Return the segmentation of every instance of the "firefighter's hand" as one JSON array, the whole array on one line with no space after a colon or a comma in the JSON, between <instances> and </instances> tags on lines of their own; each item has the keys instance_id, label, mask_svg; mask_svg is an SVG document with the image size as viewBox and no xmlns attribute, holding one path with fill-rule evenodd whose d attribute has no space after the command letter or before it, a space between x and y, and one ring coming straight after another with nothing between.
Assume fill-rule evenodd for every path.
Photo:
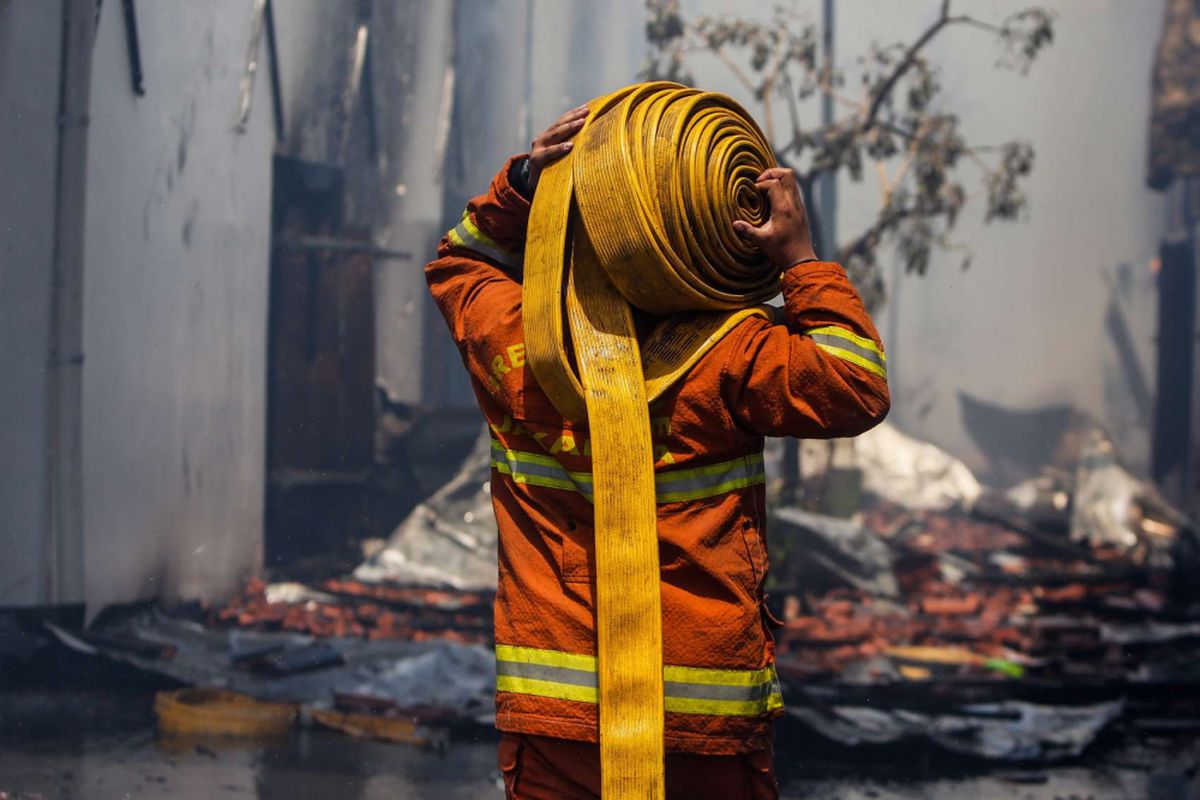
<instances>
[{"instance_id":1,"label":"firefighter's hand","mask_svg":"<svg viewBox=\"0 0 1200 800\"><path fill-rule=\"evenodd\" d=\"M792 169L776 167L764 171L756 180L756 188L766 196L770 209L770 218L760 227L755 227L742 219L733 222L734 230L745 239L758 246L771 263L785 269L797 263L816 260L808 219L795 174Z\"/></svg>"},{"instance_id":2,"label":"firefighter's hand","mask_svg":"<svg viewBox=\"0 0 1200 800\"><path fill-rule=\"evenodd\" d=\"M532 142L528 159L529 173L528 185L531 194L535 190L541 172L546 166L569 153L573 145L572 139L582 128L589 110L586 106L580 106L564 114L553 124L535 138Z\"/></svg>"}]
</instances>

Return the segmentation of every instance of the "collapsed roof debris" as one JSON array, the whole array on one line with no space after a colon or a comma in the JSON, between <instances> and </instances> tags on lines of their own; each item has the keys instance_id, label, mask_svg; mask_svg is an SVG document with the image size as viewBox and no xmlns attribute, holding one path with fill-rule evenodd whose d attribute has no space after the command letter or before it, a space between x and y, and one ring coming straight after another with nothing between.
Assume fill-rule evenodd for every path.
<instances>
[{"instance_id":1,"label":"collapsed roof debris","mask_svg":"<svg viewBox=\"0 0 1200 800\"><path fill-rule=\"evenodd\" d=\"M325 581L315 589L294 584L267 585L258 579L252 579L241 596L213 615L211 623L221 628L234 624L242 628L263 631L289 631L323 637L358 637L370 640L390 639L410 641L444 640L465 643L486 643L491 637L491 594L365 584L351 579Z\"/></svg>"},{"instance_id":2,"label":"collapsed roof debris","mask_svg":"<svg viewBox=\"0 0 1200 800\"><path fill-rule=\"evenodd\" d=\"M1017 761L1052 761L1080 755L1104 727L1122 713L1123 703L1116 701L1075 707L1042 705L1013 701L964 705L943 714L901 709L887 710L863 706L811 705L792 709L792 714L829 737L846 745L891 743L908 737L925 736L950 751L993 759Z\"/></svg>"},{"instance_id":3,"label":"collapsed roof debris","mask_svg":"<svg viewBox=\"0 0 1200 800\"><path fill-rule=\"evenodd\" d=\"M882 500L917 510L946 510L950 508L970 508L980 496L983 489L967 466L941 449L903 434L893 425L886 421L853 440L855 454L863 474L864 489Z\"/></svg>"},{"instance_id":4,"label":"collapsed roof debris","mask_svg":"<svg viewBox=\"0 0 1200 800\"><path fill-rule=\"evenodd\" d=\"M1200 704L1179 704L1179 698L1195 696L1200 677L1200 608L1193 577L1197 568L1195 532L1188 518L1172 508L1151 485L1137 480L1119 465L1110 441L1093 431L1082 443L1075 472L1052 471L1002 492L983 491L970 513L961 508L925 512L877 501L852 522L783 508L775 513L776 534L800 542L783 588L783 624L777 635L780 674L789 690L789 714L842 744L888 742L920 735L949 750L993 759L1050 761L1077 755L1106 725L1124 715L1135 723L1152 717L1158 727L1189 728L1200 718Z\"/></svg>"},{"instance_id":5,"label":"collapsed roof debris","mask_svg":"<svg viewBox=\"0 0 1200 800\"><path fill-rule=\"evenodd\" d=\"M446 587L460 589L495 589L497 536L489 490L491 437L485 428L463 466L451 481L418 506L396 530L384 548L355 570L354 577L367 582L389 581L401 584Z\"/></svg>"},{"instance_id":6,"label":"collapsed roof debris","mask_svg":"<svg viewBox=\"0 0 1200 800\"><path fill-rule=\"evenodd\" d=\"M261 699L301 703L311 707L349 711L374 699L393 716L401 715L429 724L465 720L490 725L494 715L495 659L489 647L437 639L422 641L330 637L318 639L313 636L279 630L268 631L218 628L147 611L113 624L107 632L117 638L158 646L156 654L144 647L137 651L108 644L94 645L47 623L52 634L67 646L90 653L101 652L106 656L190 685L228 689ZM282 660L296 669L262 669L262 663ZM311 656L331 653L338 658L313 660Z\"/></svg>"}]
</instances>

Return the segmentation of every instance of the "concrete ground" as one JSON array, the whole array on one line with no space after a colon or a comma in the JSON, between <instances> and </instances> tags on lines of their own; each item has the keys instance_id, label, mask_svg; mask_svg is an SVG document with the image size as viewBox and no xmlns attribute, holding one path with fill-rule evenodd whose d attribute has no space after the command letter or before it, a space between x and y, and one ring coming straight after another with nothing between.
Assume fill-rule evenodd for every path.
<instances>
[{"instance_id":1,"label":"concrete ground","mask_svg":"<svg viewBox=\"0 0 1200 800\"><path fill-rule=\"evenodd\" d=\"M448 800L484 800L503 797L495 764L495 741L485 732L454 740L444 754L359 739L318 729L301 729L279 742L187 741L160 739L155 735L148 695L105 692L42 692L0 693L0 797L51 800L123 800L127 798L305 800L310 797L349 800L406 800L413 798ZM802 731L784 726L777 737L782 796L791 800L941 799L1102 800L1149 798L1171 800L1200 799L1200 745L1194 739L1139 743L1121 740L1102 742L1079 762L1052 768L1016 769L967 763L931 749L844 750L803 737Z\"/></svg>"}]
</instances>

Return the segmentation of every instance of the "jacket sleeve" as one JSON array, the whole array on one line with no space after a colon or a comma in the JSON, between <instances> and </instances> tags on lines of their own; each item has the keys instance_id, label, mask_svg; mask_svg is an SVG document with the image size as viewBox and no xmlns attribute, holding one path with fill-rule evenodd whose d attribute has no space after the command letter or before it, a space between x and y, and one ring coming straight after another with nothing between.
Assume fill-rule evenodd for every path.
<instances>
[{"instance_id":1,"label":"jacket sleeve","mask_svg":"<svg viewBox=\"0 0 1200 800\"><path fill-rule=\"evenodd\" d=\"M882 421L890 407L885 354L878 334L860 298L841 267L835 263L819 262L794 266L783 274L784 324L774 324L758 318L742 324L733 331L732 353L725 366L720 393L735 422L761 435L807 438L832 438L858 435Z\"/></svg>"},{"instance_id":2,"label":"jacket sleeve","mask_svg":"<svg viewBox=\"0 0 1200 800\"><path fill-rule=\"evenodd\" d=\"M519 279L530 204L509 182L510 170L519 157L514 157L494 178L487 192L470 200L458 224L441 239L436 259L426 265L425 274L431 293L472 376L498 394L514 363L523 363L523 351L510 348L522 347L520 317L522 287ZM503 360L493 368L492 362L496 357Z\"/></svg>"}]
</instances>

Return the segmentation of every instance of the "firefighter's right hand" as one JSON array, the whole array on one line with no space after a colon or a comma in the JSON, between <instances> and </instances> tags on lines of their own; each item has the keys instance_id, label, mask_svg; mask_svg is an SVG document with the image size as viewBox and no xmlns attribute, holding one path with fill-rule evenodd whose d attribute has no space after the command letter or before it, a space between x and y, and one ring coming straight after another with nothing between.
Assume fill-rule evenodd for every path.
<instances>
[{"instance_id":1,"label":"firefighter's right hand","mask_svg":"<svg viewBox=\"0 0 1200 800\"><path fill-rule=\"evenodd\" d=\"M567 112L548 128L536 137L532 142L528 159L529 173L529 189L531 194L535 189L542 170L552 162L566 155L573 146L572 138L582 129L589 110L585 104Z\"/></svg>"},{"instance_id":2,"label":"firefighter's right hand","mask_svg":"<svg viewBox=\"0 0 1200 800\"><path fill-rule=\"evenodd\" d=\"M741 219L733 222L734 230L745 239L756 245L771 263L784 269L801 262L816 260L808 218L794 170L786 168L776 167L765 171L756 178L756 188L767 197L770 208L770 218L759 228Z\"/></svg>"}]
</instances>

